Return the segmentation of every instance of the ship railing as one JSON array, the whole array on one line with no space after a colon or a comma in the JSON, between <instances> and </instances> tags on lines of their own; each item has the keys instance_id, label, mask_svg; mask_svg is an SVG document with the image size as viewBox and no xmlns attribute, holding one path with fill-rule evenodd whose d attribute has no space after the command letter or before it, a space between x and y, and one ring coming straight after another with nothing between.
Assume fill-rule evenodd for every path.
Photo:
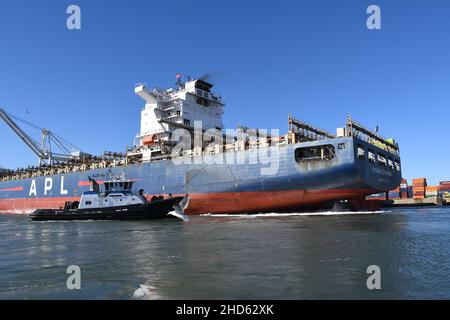
<instances>
[{"instance_id":1,"label":"ship railing","mask_svg":"<svg viewBox=\"0 0 450 320\"><path fill-rule=\"evenodd\" d=\"M60 165L50 166L32 167L24 169L19 169L0 176L0 181L8 181L25 179L30 178L34 178L42 176L48 176L58 174L65 174L73 172L81 172L89 170L110 168L115 167L124 166L130 163L127 158L122 158L124 159L100 160L86 163L82 164L68 164L64 166Z\"/></svg>"},{"instance_id":2,"label":"ship railing","mask_svg":"<svg viewBox=\"0 0 450 320\"><path fill-rule=\"evenodd\" d=\"M353 120L351 116L347 116L347 121L346 128L347 136L351 136L365 141L394 155L399 156L399 147L398 143L388 141L388 139L383 138L378 132L374 132L363 125Z\"/></svg>"},{"instance_id":3,"label":"ship railing","mask_svg":"<svg viewBox=\"0 0 450 320\"><path fill-rule=\"evenodd\" d=\"M332 160L335 157L330 155L331 156L320 156L310 157L296 160L299 162L304 162L302 163L309 162L326 161Z\"/></svg>"},{"instance_id":4,"label":"ship railing","mask_svg":"<svg viewBox=\"0 0 450 320\"><path fill-rule=\"evenodd\" d=\"M314 126L303 121L298 120L289 113L288 124L288 129L289 133L295 134L298 140L311 141L321 140L326 139L332 139L336 136L332 134L323 129Z\"/></svg>"}]
</instances>

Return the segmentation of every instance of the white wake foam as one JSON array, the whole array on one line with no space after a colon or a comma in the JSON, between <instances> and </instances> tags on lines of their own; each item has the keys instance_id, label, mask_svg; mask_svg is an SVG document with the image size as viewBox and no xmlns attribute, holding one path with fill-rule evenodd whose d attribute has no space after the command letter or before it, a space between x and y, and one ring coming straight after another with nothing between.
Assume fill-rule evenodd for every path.
<instances>
[{"instance_id":1,"label":"white wake foam","mask_svg":"<svg viewBox=\"0 0 450 320\"><path fill-rule=\"evenodd\" d=\"M293 213L271 213L249 214L204 214L200 216L209 217L228 217L251 218L263 218L284 217L305 216L325 216L348 215L365 215L385 213L389 211L356 211L358 212L346 211L339 212L333 211L329 211L325 212L315 212Z\"/></svg>"},{"instance_id":2,"label":"white wake foam","mask_svg":"<svg viewBox=\"0 0 450 320\"><path fill-rule=\"evenodd\" d=\"M147 299L149 298L151 294L153 289L155 289L154 287L145 285L140 285L140 287L131 294L131 299Z\"/></svg>"},{"instance_id":3,"label":"white wake foam","mask_svg":"<svg viewBox=\"0 0 450 320\"><path fill-rule=\"evenodd\" d=\"M28 211L20 210L7 210L9 211L4 211L0 212L0 214L5 215L28 215L34 212L32 211L34 210L26 210Z\"/></svg>"}]
</instances>

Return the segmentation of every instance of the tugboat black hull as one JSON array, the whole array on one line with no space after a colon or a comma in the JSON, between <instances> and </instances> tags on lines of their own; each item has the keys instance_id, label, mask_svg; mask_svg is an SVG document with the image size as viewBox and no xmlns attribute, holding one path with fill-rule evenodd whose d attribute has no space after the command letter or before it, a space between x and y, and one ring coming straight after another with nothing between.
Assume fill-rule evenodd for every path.
<instances>
[{"instance_id":1,"label":"tugboat black hull","mask_svg":"<svg viewBox=\"0 0 450 320\"><path fill-rule=\"evenodd\" d=\"M140 204L115 207L84 209L61 209L57 210L51 209L39 209L30 214L30 218L35 221L45 221L58 220L62 221L77 220L145 220L166 219L175 218L168 213L174 211L174 205L178 205L183 199L183 197L174 197L172 198L152 201L145 204L144 205Z\"/></svg>"}]
</instances>

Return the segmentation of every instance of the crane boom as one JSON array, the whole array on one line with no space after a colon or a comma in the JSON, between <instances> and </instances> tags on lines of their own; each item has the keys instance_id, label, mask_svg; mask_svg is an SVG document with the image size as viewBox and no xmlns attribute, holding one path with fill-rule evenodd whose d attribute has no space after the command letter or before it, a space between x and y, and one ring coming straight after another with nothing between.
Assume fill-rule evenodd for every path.
<instances>
[{"instance_id":1,"label":"crane boom","mask_svg":"<svg viewBox=\"0 0 450 320\"><path fill-rule=\"evenodd\" d=\"M46 162L51 165L55 162L66 162L70 160L78 160L82 156L91 156L88 154L83 152L70 143L49 130L40 128L26 121L16 117L16 119L41 130L42 135L41 144L32 138L20 128L5 110L0 108L0 117L39 158L39 166L42 162ZM52 143L62 151L62 153L56 153L52 151Z\"/></svg>"},{"instance_id":2,"label":"crane boom","mask_svg":"<svg viewBox=\"0 0 450 320\"><path fill-rule=\"evenodd\" d=\"M8 115L4 110L0 108L0 118L2 118L7 125L16 133L33 152L41 159L47 158L46 157L46 156L41 149L38 144L19 127Z\"/></svg>"}]
</instances>

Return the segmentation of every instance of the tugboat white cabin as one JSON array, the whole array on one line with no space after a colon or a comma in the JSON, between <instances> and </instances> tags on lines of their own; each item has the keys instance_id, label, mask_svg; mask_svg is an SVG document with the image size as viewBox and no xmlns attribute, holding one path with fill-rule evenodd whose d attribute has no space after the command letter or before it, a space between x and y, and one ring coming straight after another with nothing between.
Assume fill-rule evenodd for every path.
<instances>
[{"instance_id":1,"label":"tugboat white cabin","mask_svg":"<svg viewBox=\"0 0 450 320\"><path fill-rule=\"evenodd\" d=\"M86 209L110 207L116 207L134 205L144 205L147 201L142 194L136 195L132 193L133 181L124 179L117 179L104 182L105 192L101 194L97 182L91 179L91 190L83 193L80 200L79 209Z\"/></svg>"}]
</instances>

